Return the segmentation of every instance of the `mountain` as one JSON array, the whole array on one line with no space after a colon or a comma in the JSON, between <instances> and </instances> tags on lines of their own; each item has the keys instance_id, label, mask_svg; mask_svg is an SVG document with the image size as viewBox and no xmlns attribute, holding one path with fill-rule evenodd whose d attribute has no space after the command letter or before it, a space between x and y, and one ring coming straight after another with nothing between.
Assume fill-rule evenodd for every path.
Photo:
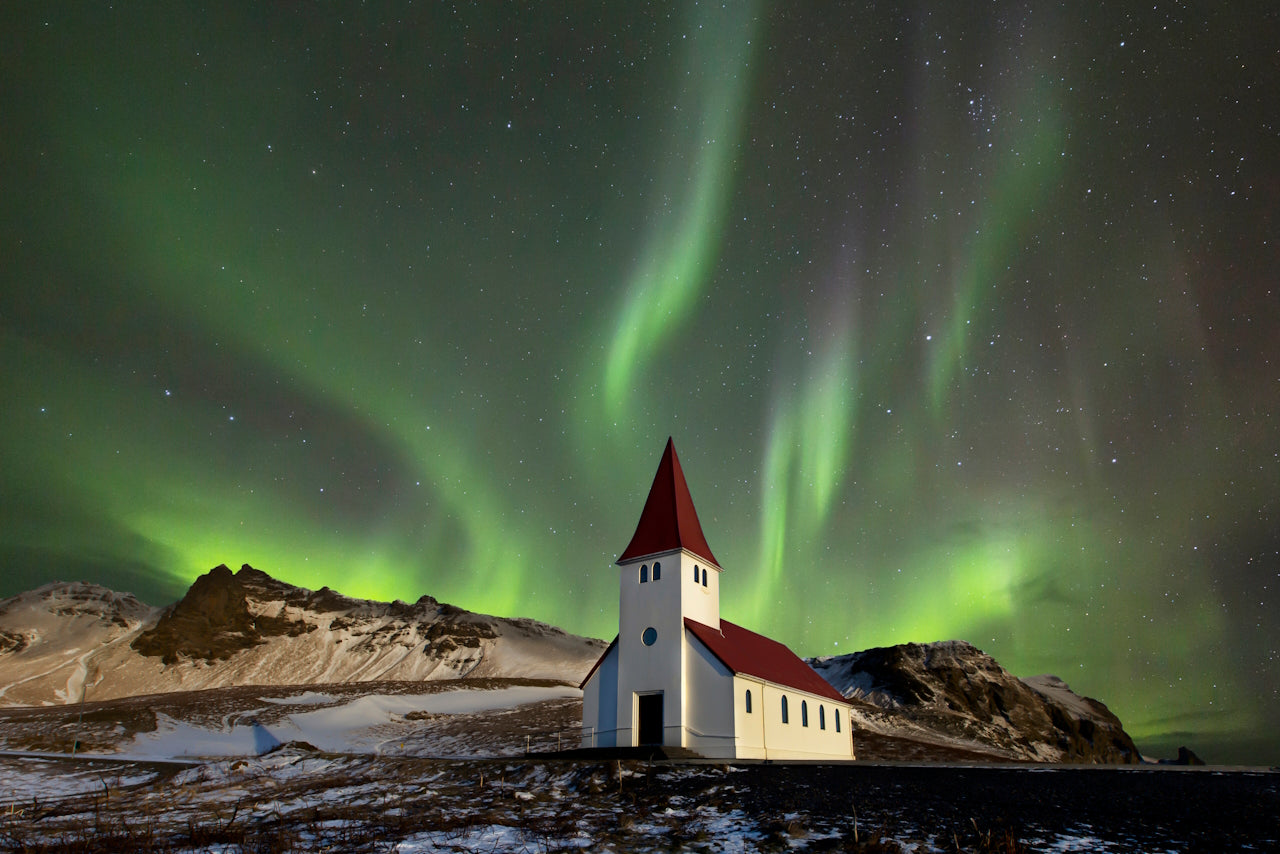
<instances>
[{"instance_id":1,"label":"mountain","mask_svg":"<svg viewBox=\"0 0 1280 854\"><path fill-rule=\"evenodd\" d=\"M811 665L847 698L857 701L858 726L867 733L946 743L954 747L1010 759L1048 762L1137 763L1141 756L1117 717L1098 701L1076 695L1063 681L1051 675L1020 679L1009 674L992 657L962 640L927 644L907 644L809 660Z\"/></svg>"},{"instance_id":2,"label":"mountain","mask_svg":"<svg viewBox=\"0 0 1280 854\"><path fill-rule=\"evenodd\" d=\"M80 701L82 692L91 700L250 684L284 685L385 680L429 680L496 677L552 679L575 682L583 677L606 646L603 641L576 636L534 620L502 618L472 613L425 596L413 604L352 599L325 588L313 591L283 583L245 564L237 573L222 565L199 577L181 600L163 609L149 608L132 596L87 583L53 583L0 602L0 705L37 705Z\"/></svg>"},{"instance_id":3,"label":"mountain","mask_svg":"<svg viewBox=\"0 0 1280 854\"><path fill-rule=\"evenodd\" d=\"M147 621L153 618L157 610L140 602L132 594L119 593L96 584L55 582L0 601L0 705L32 705L77 702L90 669L89 659L110 655L136 635Z\"/></svg>"},{"instance_id":4,"label":"mountain","mask_svg":"<svg viewBox=\"0 0 1280 854\"><path fill-rule=\"evenodd\" d=\"M412 604L353 599L326 588L314 591L287 584L245 564L237 573L222 565L197 578L182 599L160 610L93 583L53 583L0 602L0 706L39 706L238 686L498 678L549 679L578 684L604 650L604 641L575 636L540 622L475 614L425 596ZM1078 696L1054 676L1016 679L987 654L962 641L896 646L809 660L814 669L853 702L858 754L883 758L1127 763L1139 761L1138 751L1118 720L1102 703Z\"/></svg>"}]
</instances>

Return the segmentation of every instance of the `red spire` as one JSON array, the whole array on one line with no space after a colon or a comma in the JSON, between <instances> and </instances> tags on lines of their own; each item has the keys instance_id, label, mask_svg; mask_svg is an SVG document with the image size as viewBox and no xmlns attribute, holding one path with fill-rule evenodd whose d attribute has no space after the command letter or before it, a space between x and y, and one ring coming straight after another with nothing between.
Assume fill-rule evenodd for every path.
<instances>
[{"instance_id":1,"label":"red spire","mask_svg":"<svg viewBox=\"0 0 1280 854\"><path fill-rule=\"evenodd\" d=\"M617 561L619 565L645 556L682 548L719 567L718 563L706 541L674 447L673 439L669 438L635 532L629 544Z\"/></svg>"}]
</instances>

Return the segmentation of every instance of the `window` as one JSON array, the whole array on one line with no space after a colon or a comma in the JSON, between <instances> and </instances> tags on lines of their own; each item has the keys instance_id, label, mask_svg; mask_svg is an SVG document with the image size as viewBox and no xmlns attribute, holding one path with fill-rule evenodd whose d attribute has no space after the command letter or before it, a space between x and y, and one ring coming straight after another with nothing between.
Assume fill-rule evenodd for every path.
<instances>
[{"instance_id":1,"label":"window","mask_svg":"<svg viewBox=\"0 0 1280 854\"><path fill-rule=\"evenodd\" d=\"M640 583L645 583L649 580L648 577L648 565L644 563L640 569L640 574L639 579Z\"/></svg>"},{"instance_id":2,"label":"window","mask_svg":"<svg viewBox=\"0 0 1280 854\"><path fill-rule=\"evenodd\" d=\"M701 582L702 586L706 587L708 583L708 578L707 571L704 567L701 572Z\"/></svg>"},{"instance_id":3,"label":"window","mask_svg":"<svg viewBox=\"0 0 1280 854\"><path fill-rule=\"evenodd\" d=\"M642 634L642 642L647 646L651 646L656 643L657 635L656 629L652 627L647 627Z\"/></svg>"},{"instance_id":4,"label":"window","mask_svg":"<svg viewBox=\"0 0 1280 854\"><path fill-rule=\"evenodd\" d=\"M819 728L825 731L826 727L825 714L825 710L824 706L820 704L819 709Z\"/></svg>"},{"instance_id":5,"label":"window","mask_svg":"<svg viewBox=\"0 0 1280 854\"><path fill-rule=\"evenodd\" d=\"M835 730L838 734L841 730L839 708L833 710Z\"/></svg>"},{"instance_id":6,"label":"window","mask_svg":"<svg viewBox=\"0 0 1280 854\"><path fill-rule=\"evenodd\" d=\"M784 694L781 699L781 719L783 724L787 724L789 722L787 697Z\"/></svg>"},{"instance_id":7,"label":"window","mask_svg":"<svg viewBox=\"0 0 1280 854\"><path fill-rule=\"evenodd\" d=\"M749 714L752 712L752 695L750 689L747 689L745 693L745 712Z\"/></svg>"},{"instance_id":8,"label":"window","mask_svg":"<svg viewBox=\"0 0 1280 854\"><path fill-rule=\"evenodd\" d=\"M807 705L807 701L802 700L801 707L801 723L802 727L808 727L809 723L808 718Z\"/></svg>"},{"instance_id":9,"label":"window","mask_svg":"<svg viewBox=\"0 0 1280 854\"><path fill-rule=\"evenodd\" d=\"M661 569L660 562L655 562L653 566L652 577L652 581L659 581Z\"/></svg>"},{"instance_id":10,"label":"window","mask_svg":"<svg viewBox=\"0 0 1280 854\"><path fill-rule=\"evenodd\" d=\"M696 585L699 581L700 567L697 565L695 565L693 569L693 579Z\"/></svg>"}]
</instances>

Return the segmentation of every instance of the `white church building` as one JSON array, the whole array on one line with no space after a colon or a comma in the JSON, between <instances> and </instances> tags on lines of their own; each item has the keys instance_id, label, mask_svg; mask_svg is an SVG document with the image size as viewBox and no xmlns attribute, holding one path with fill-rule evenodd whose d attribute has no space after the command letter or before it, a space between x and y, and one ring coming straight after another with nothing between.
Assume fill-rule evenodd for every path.
<instances>
[{"instance_id":1,"label":"white church building","mask_svg":"<svg viewBox=\"0 0 1280 854\"><path fill-rule=\"evenodd\" d=\"M583 681L583 747L620 747L661 746L685 748L706 757L769 759L854 759L849 703L828 683L785 646L720 618L719 597L722 569L706 542L673 443L669 438L633 538L620 557L620 632Z\"/></svg>"}]
</instances>

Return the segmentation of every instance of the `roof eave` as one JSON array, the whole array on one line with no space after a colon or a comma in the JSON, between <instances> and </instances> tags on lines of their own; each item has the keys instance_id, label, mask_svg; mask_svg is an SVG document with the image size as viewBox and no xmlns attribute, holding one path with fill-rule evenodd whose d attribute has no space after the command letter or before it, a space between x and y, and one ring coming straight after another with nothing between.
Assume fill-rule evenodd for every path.
<instances>
[{"instance_id":1,"label":"roof eave","mask_svg":"<svg viewBox=\"0 0 1280 854\"><path fill-rule=\"evenodd\" d=\"M714 559L691 550L683 545L641 555L628 557L625 562L620 558L615 561L615 565L620 566L627 564L664 557L673 554L684 553L717 570L723 572L723 570Z\"/></svg>"}]
</instances>

